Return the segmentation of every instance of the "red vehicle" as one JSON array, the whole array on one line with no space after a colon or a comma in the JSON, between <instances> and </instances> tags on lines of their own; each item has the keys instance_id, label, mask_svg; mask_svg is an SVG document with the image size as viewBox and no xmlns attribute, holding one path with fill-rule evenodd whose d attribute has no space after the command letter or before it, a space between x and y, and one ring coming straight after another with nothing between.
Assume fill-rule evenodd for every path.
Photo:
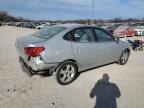
<instances>
[{"instance_id":1,"label":"red vehicle","mask_svg":"<svg viewBox=\"0 0 144 108\"><path fill-rule=\"evenodd\" d=\"M115 35L119 37L125 37L134 36L134 31L135 33L134 28L127 26L121 26L117 28L114 32Z\"/></svg>"}]
</instances>

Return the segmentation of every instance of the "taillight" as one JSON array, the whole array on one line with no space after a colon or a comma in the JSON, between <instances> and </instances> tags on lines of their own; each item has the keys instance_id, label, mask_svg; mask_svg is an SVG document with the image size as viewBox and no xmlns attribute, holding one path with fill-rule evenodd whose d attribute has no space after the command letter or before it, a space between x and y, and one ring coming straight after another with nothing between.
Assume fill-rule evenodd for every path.
<instances>
[{"instance_id":1,"label":"taillight","mask_svg":"<svg viewBox=\"0 0 144 108\"><path fill-rule=\"evenodd\" d=\"M43 47L25 47L24 50L25 54L27 54L29 56L35 57L39 55L43 50L44 52L45 48Z\"/></svg>"}]
</instances>

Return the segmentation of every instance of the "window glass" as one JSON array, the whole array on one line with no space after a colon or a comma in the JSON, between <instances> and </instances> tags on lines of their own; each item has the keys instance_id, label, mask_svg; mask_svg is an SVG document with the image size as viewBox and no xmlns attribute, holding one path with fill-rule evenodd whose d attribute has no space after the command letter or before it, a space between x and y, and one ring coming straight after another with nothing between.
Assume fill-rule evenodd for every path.
<instances>
[{"instance_id":1,"label":"window glass","mask_svg":"<svg viewBox=\"0 0 144 108\"><path fill-rule=\"evenodd\" d=\"M114 39L110 34L103 30L99 29L95 29L95 32L99 41L113 41Z\"/></svg>"},{"instance_id":2,"label":"window glass","mask_svg":"<svg viewBox=\"0 0 144 108\"><path fill-rule=\"evenodd\" d=\"M43 29L33 34L33 36L44 38L48 39L49 38L56 35L57 34L66 29L66 27L56 26L49 26L51 27L46 27Z\"/></svg>"},{"instance_id":3,"label":"window glass","mask_svg":"<svg viewBox=\"0 0 144 108\"><path fill-rule=\"evenodd\" d=\"M88 42L92 41L92 32L90 28L83 28L79 29L76 29L74 32L73 37L73 41L82 42Z\"/></svg>"},{"instance_id":4,"label":"window glass","mask_svg":"<svg viewBox=\"0 0 144 108\"><path fill-rule=\"evenodd\" d=\"M70 41L71 41L72 33L73 32L69 32L65 35L64 35L63 39Z\"/></svg>"}]
</instances>

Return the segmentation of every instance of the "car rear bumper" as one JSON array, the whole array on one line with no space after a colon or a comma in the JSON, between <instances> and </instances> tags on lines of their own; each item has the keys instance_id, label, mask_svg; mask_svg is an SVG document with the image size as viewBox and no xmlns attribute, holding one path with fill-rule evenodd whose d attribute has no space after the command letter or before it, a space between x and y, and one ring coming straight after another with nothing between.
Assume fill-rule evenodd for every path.
<instances>
[{"instance_id":1,"label":"car rear bumper","mask_svg":"<svg viewBox=\"0 0 144 108\"><path fill-rule=\"evenodd\" d=\"M29 57L28 59L24 59L20 57L20 61L25 62L23 63L27 65L25 66L29 68L27 69L32 69L30 70L36 73L40 73L40 71L47 70L49 70L47 69L51 70L57 66L59 64L57 63L45 63L40 57L40 56L36 57Z\"/></svg>"}]
</instances>

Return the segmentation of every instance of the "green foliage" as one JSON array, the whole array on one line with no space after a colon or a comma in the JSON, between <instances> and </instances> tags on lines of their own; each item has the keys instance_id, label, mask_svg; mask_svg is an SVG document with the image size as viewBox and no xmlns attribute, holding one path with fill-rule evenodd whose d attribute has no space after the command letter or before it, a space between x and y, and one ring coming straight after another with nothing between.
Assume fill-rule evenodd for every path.
<instances>
[{"instance_id":1,"label":"green foliage","mask_svg":"<svg viewBox=\"0 0 144 108\"><path fill-rule=\"evenodd\" d=\"M26 20L21 17L15 17L8 14L8 12L4 11L0 11L0 22L15 22L28 21Z\"/></svg>"}]
</instances>

